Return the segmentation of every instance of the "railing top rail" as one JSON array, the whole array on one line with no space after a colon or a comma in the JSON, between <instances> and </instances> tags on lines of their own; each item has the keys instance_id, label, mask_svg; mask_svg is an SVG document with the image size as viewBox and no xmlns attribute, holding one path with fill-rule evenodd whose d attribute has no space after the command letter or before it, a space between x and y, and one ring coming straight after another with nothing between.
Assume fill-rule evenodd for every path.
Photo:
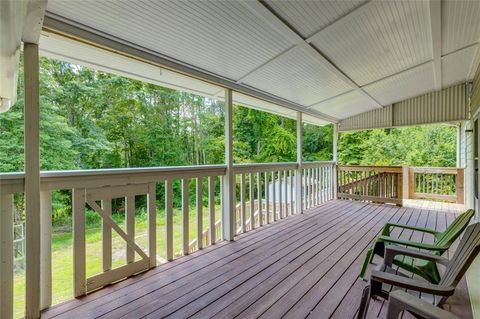
<instances>
[{"instance_id":1,"label":"railing top rail","mask_svg":"<svg viewBox=\"0 0 480 319\"><path fill-rule=\"evenodd\" d=\"M402 173L402 167L400 166L374 166L358 165L360 166L352 165L338 165L337 168L340 171L372 171L388 173Z\"/></svg>"},{"instance_id":2,"label":"railing top rail","mask_svg":"<svg viewBox=\"0 0 480 319\"><path fill-rule=\"evenodd\" d=\"M302 168L309 168L324 167L336 165L334 161L313 161L311 162L302 162Z\"/></svg>"},{"instance_id":3,"label":"railing top rail","mask_svg":"<svg viewBox=\"0 0 480 319\"><path fill-rule=\"evenodd\" d=\"M464 168L448 167L409 167L410 170L416 173L427 173L446 174L457 174L459 170L464 170Z\"/></svg>"},{"instance_id":4,"label":"railing top rail","mask_svg":"<svg viewBox=\"0 0 480 319\"><path fill-rule=\"evenodd\" d=\"M85 170L47 171L40 172L41 186L41 190L68 189L79 187L99 187L103 186L142 183L146 183L168 179L184 178L206 176L217 176L224 175L226 171L226 165L201 165L197 166L154 167L140 168L95 169ZM23 192L24 173L0 173L0 186L4 193Z\"/></svg>"},{"instance_id":5,"label":"railing top rail","mask_svg":"<svg viewBox=\"0 0 480 319\"><path fill-rule=\"evenodd\" d=\"M261 172L265 172L281 170L289 170L298 168L298 164L293 162L288 162L284 163L258 163L238 164L234 165L233 169L236 174L240 173Z\"/></svg>"}]
</instances>

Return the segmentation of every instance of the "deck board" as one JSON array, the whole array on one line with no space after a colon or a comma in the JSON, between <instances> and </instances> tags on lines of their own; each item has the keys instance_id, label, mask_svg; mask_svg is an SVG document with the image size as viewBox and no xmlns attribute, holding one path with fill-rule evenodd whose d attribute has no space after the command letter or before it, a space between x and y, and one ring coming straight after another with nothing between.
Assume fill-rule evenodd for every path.
<instances>
[{"instance_id":1,"label":"deck board","mask_svg":"<svg viewBox=\"0 0 480 319\"><path fill-rule=\"evenodd\" d=\"M387 221L404 223L443 230L455 217L456 211L432 211L427 208L391 206L339 200L328 202L310 210L302 215L296 215L241 235L233 242L218 244L103 289L88 296L48 309L42 314L42 318L247 318L355 318L364 283L357 278L362 265L365 251ZM472 318L465 282L452 299L452 311L464 318ZM379 300L371 303L369 318L384 318L386 311L387 302ZM417 232L396 229L394 235L430 243L434 239Z\"/></svg>"}]
</instances>

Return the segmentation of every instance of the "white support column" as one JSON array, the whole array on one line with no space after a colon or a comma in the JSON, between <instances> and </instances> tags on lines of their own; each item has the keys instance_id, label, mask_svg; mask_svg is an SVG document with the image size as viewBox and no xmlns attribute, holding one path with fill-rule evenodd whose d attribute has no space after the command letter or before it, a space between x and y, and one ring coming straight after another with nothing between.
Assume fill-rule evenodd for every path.
<instances>
[{"instance_id":1,"label":"white support column","mask_svg":"<svg viewBox=\"0 0 480 319\"><path fill-rule=\"evenodd\" d=\"M333 161L336 163L338 160L338 139L339 135L338 130L338 124L334 124L333 129Z\"/></svg>"},{"instance_id":2,"label":"white support column","mask_svg":"<svg viewBox=\"0 0 480 319\"><path fill-rule=\"evenodd\" d=\"M232 128L233 124L233 120L232 89L225 89L225 163L227 167L226 174L223 178L223 202L222 217L223 239L231 241L234 237L235 231L235 198L234 200L235 192L235 178L233 170L233 146L232 142L233 138L233 132Z\"/></svg>"},{"instance_id":3,"label":"white support column","mask_svg":"<svg viewBox=\"0 0 480 319\"><path fill-rule=\"evenodd\" d=\"M297 112L296 134L297 136L297 165L295 185L295 192L296 214L303 213L302 206L302 158L303 154L302 149L303 151L302 134L302 128L303 124L302 119L302 112Z\"/></svg>"},{"instance_id":4,"label":"white support column","mask_svg":"<svg viewBox=\"0 0 480 319\"><path fill-rule=\"evenodd\" d=\"M334 124L333 129L333 158L334 166L332 169L332 175L333 199L337 199L337 172L338 152L338 141L339 135L338 128L338 124Z\"/></svg>"},{"instance_id":5,"label":"white support column","mask_svg":"<svg viewBox=\"0 0 480 319\"><path fill-rule=\"evenodd\" d=\"M456 129L456 165L457 167L461 167L462 163L462 143L461 124L457 124Z\"/></svg>"},{"instance_id":6,"label":"white support column","mask_svg":"<svg viewBox=\"0 0 480 319\"><path fill-rule=\"evenodd\" d=\"M40 318L40 242L41 238L40 233L40 192L39 143L39 67L38 44L24 43L24 85L25 97L24 118L25 134L24 132L25 160L25 204L26 226L26 276L25 280L26 284L26 318Z\"/></svg>"}]
</instances>

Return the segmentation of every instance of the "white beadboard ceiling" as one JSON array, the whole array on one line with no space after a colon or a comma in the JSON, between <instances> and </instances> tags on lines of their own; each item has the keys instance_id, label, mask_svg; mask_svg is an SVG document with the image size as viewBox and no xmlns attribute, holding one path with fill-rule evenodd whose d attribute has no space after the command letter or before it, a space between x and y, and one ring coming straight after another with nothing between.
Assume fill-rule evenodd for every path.
<instances>
[{"instance_id":1,"label":"white beadboard ceiling","mask_svg":"<svg viewBox=\"0 0 480 319\"><path fill-rule=\"evenodd\" d=\"M49 0L47 10L48 17L138 49L154 53L164 58L283 100L309 112L309 117L318 118L317 124L338 120L471 79L480 59L480 1L433 0L429 1L333 0L318 1L304 0L267 0L223 1L211 0L191 1L117 0L75 1ZM160 78L153 69L124 62L118 57L109 61L101 54L97 60L92 54L87 64L94 67L115 70L128 76L149 79L154 82L208 96L218 96L219 91L214 86L166 72ZM85 51L45 38L41 44L43 52L72 62L81 61ZM294 116L287 109L267 103L257 108L284 115ZM256 107L248 97L239 95L238 101Z\"/></svg>"}]
</instances>

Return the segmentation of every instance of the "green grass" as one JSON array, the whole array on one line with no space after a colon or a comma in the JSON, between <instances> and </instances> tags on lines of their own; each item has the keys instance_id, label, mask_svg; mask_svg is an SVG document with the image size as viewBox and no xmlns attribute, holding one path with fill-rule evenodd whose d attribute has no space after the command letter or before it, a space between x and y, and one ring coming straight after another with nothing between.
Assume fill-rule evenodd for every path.
<instances>
[{"instance_id":1,"label":"green grass","mask_svg":"<svg viewBox=\"0 0 480 319\"><path fill-rule=\"evenodd\" d=\"M73 262L72 233L63 228L53 229L52 240L52 275L53 305L73 298ZM102 269L102 238L101 225L97 218L97 221L87 225L86 240L86 267L87 277L100 273ZM15 272L14 287L14 305L16 318L24 317L25 301L25 274L22 269ZM163 210L157 210L157 256L166 259L165 222L165 215ZM145 211L141 211L136 213L136 242L142 249L148 248L147 223ZM125 242L116 232L112 231L113 268L125 264ZM175 209L173 216L173 237L174 253L180 252L182 248L182 221L180 209ZM195 208L191 206L189 216L189 237L190 241L196 238L196 213ZM204 206L203 215L203 223L204 229L209 228L208 208ZM112 217L123 230L124 217L117 215ZM216 221L221 217L217 206Z\"/></svg>"}]
</instances>

